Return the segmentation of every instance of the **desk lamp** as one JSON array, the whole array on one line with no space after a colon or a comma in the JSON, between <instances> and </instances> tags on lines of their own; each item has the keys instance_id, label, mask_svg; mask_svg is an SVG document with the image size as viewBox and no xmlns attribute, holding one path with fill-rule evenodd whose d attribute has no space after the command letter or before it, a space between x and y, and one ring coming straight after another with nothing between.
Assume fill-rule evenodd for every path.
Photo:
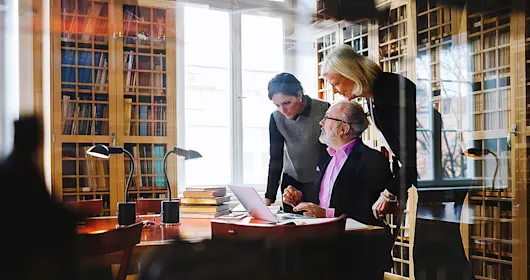
<instances>
[{"instance_id":1,"label":"desk lamp","mask_svg":"<svg viewBox=\"0 0 530 280\"><path fill-rule=\"evenodd\" d=\"M496 165L493 178L492 184L492 188L494 191L494 185L497 174L499 162L498 156L493 152L488 149L469 148L471 149L469 149L465 150L462 154L470 158L479 159L483 159L487 154L491 154L495 157L496 161Z\"/></svg>"},{"instance_id":2,"label":"desk lamp","mask_svg":"<svg viewBox=\"0 0 530 280\"><path fill-rule=\"evenodd\" d=\"M134 160L132 154L124 148L117 146L112 146L108 147L102 144L98 144L93 146L86 151L87 154L95 157L108 159L111 154L127 154L130 159L130 174L127 181L124 196L124 202L118 202L118 214L117 212L119 226L124 226L133 224L136 220L136 202L128 202L128 191L131 183L135 168Z\"/></svg>"},{"instance_id":3,"label":"desk lamp","mask_svg":"<svg viewBox=\"0 0 530 280\"><path fill-rule=\"evenodd\" d=\"M167 174L167 157L171 154L177 154L178 156L182 156L186 160L190 159L201 158L202 156L199 152L192 150L186 150L175 147L173 149L165 154L163 159L164 173L165 178L166 182L166 186L168 191L168 197L169 197L167 201L162 201L161 213L162 217L162 223L167 224L179 224L179 200L172 200L171 190L169 180Z\"/></svg>"}]
</instances>

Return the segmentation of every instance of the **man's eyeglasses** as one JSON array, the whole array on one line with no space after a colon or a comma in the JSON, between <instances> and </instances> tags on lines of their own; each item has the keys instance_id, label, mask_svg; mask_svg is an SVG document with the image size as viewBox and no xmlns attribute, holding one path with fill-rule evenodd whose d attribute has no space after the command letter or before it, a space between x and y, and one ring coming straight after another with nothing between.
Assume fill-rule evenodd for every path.
<instances>
[{"instance_id":1,"label":"man's eyeglasses","mask_svg":"<svg viewBox=\"0 0 530 280\"><path fill-rule=\"evenodd\" d=\"M328 120L326 119L342 122L347 124L351 124L347 122L340 119L330 117L326 116L325 117L324 115L323 120Z\"/></svg>"}]
</instances>

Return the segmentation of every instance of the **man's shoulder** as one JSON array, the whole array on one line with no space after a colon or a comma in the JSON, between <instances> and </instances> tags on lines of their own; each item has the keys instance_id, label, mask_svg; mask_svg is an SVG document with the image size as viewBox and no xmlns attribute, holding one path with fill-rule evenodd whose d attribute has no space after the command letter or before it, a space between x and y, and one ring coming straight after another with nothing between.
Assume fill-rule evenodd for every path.
<instances>
[{"instance_id":1,"label":"man's shoulder","mask_svg":"<svg viewBox=\"0 0 530 280\"><path fill-rule=\"evenodd\" d=\"M388 163L388 160L384 154L380 151L370 147L361 142L356 145L359 145L359 149L361 154L361 158L366 159L370 159L370 160L366 162L384 162Z\"/></svg>"}]
</instances>

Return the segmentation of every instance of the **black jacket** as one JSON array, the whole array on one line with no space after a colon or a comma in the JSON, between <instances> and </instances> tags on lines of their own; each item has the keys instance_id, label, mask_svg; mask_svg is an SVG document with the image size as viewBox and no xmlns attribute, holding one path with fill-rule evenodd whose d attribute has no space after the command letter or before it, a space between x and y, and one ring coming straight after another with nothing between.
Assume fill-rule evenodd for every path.
<instances>
[{"instance_id":1,"label":"black jacket","mask_svg":"<svg viewBox=\"0 0 530 280\"><path fill-rule=\"evenodd\" d=\"M334 208L336 217L344 214L362 223L377 226L385 226L382 222L374 217L372 211L372 206L376 201L387 184L392 178L389 162L385 156L379 151L369 148L360 141L352 149L342 168L336 178L331 195L330 208ZM304 201L311 202L319 205L319 196L322 179L331 159L330 155L326 153L319 158L315 180L315 182L312 189L303 191Z\"/></svg>"},{"instance_id":2,"label":"black jacket","mask_svg":"<svg viewBox=\"0 0 530 280\"><path fill-rule=\"evenodd\" d=\"M371 259L365 263L372 267L380 267L384 269L391 267L392 263L391 249L392 247L392 239L389 227L385 225L382 221L376 219L372 213L372 206L376 201L392 177L388 160L381 152L370 148L365 145L360 141L354 146L336 178L331 195L330 208L334 208L336 217L345 214L349 217L368 225L381 226L385 228L384 232L378 235L371 235L363 237L361 243L370 244L371 247L369 256L364 256L364 261ZM331 158L330 154L322 154L319 159L316 172L315 183L311 189L307 189L303 191L304 201L319 204L319 197L321 182ZM358 240L353 242L356 251L362 250Z\"/></svg>"},{"instance_id":3,"label":"black jacket","mask_svg":"<svg viewBox=\"0 0 530 280\"><path fill-rule=\"evenodd\" d=\"M373 86L374 101L369 103L373 108L373 120L394 153L397 160L402 164L401 168L397 167L394 171L395 177L387 184L385 188L395 195L402 197L406 197L408 188L413 184L417 186L416 153L416 88L415 84L403 76L398 74L382 72L377 78Z\"/></svg>"}]
</instances>

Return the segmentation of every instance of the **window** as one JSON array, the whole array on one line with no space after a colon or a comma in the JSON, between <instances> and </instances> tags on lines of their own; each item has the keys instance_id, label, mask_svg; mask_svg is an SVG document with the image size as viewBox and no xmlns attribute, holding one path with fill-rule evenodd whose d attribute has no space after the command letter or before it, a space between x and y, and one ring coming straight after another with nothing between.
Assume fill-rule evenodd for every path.
<instances>
[{"instance_id":1,"label":"window","mask_svg":"<svg viewBox=\"0 0 530 280\"><path fill-rule=\"evenodd\" d=\"M268 172L269 150L268 126L270 115L275 109L267 94L267 85L269 80L284 69L283 41L283 19L274 17L239 14L193 6L186 6L184 10L184 41L185 73L186 79L184 98L185 109L183 115L177 115L184 118L184 148L197 150L204 156L200 159L185 162L184 182L185 186L196 185L219 185L238 184L251 185L261 192L265 190Z\"/></svg>"},{"instance_id":2,"label":"window","mask_svg":"<svg viewBox=\"0 0 530 280\"><path fill-rule=\"evenodd\" d=\"M13 144L13 137L14 133L13 122L18 119L19 111L19 95L20 91L19 74L19 58L20 44L19 21L21 18L19 15L19 1L13 0L0 0L0 46L0 54L2 58L0 61L2 69L8 69L11 71L0 71L1 79L1 86L0 90L4 92L0 102L1 123L0 127L2 130L0 135L2 139L0 150L0 155L6 155L11 151Z\"/></svg>"},{"instance_id":3,"label":"window","mask_svg":"<svg viewBox=\"0 0 530 280\"><path fill-rule=\"evenodd\" d=\"M281 19L261 16L242 15L242 66L243 70L242 77L243 94L242 107L243 139L243 184L266 185L269 156L269 140L268 127L270 114L276 109L268 98L267 89L268 81L275 75L281 72L283 68L283 25Z\"/></svg>"},{"instance_id":4,"label":"window","mask_svg":"<svg viewBox=\"0 0 530 280\"><path fill-rule=\"evenodd\" d=\"M4 99L6 98L5 94L4 85L3 78L4 80L4 58L7 57L4 53L4 48L1 42L5 42L5 32L0 32L0 115L2 119L6 119L4 117L4 111L3 104L5 104ZM3 121L0 120L0 158L5 153L4 149L5 143L4 125ZM4 19L3 15L4 15L6 7L4 3L4 0L0 0L0 30L4 30L4 22L3 24Z\"/></svg>"},{"instance_id":5,"label":"window","mask_svg":"<svg viewBox=\"0 0 530 280\"><path fill-rule=\"evenodd\" d=\"M230 77L229 68L230 62L229 41L225 38L229 38L229 16L227 12L208 10L208 9L189 6L185 8L184 14L185 68L185 130L185 147L199 151L203 158L186 162L185 175L185 185L194 185L228 184L230 180L230 164L226 164L230 158ZM205 170L208 172L208 176L204 176ZM203 18L211 19L205 22Z\"/></svg>"}]
</instances>

